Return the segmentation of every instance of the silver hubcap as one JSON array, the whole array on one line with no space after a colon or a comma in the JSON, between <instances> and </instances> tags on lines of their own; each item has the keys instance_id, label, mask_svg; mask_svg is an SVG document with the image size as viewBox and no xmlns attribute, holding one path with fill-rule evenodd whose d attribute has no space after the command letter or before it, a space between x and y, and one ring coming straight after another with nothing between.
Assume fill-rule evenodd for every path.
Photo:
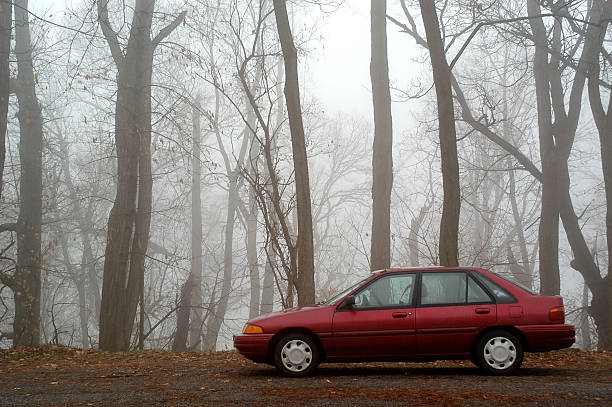
<instances>
[{"instance_id":1,"label":"silver hubcap","mask_svg":"<svg viewBox=\"0 0 612 407\"><path fill-rule=\"evenodd\" d=\"M299 372L308 368L312 362L312 351L309 345L303 341L299 340L291 340L284 345L281 351L281 359L284 367L293 372Z\"/></svg>"},{"instance_id":2,"label":"silver hubcap","mask_svg":"<svg viewBox=\"0 0 612 407\"><path fill-rule=\"evenodd\" d=\"M507 369L515 363L516 359L516 348L513 342L504 337L494 337L487 342L484 348L484 359L488 365L496 369Z\"/></svg>"}]
</instances>

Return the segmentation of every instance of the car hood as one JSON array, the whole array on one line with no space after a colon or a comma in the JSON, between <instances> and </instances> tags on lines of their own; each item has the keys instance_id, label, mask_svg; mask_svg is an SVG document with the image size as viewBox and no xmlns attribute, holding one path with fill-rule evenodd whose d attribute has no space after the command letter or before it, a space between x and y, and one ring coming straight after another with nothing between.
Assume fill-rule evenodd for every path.
<instances>
[{"instance_id":1,"label":"car hood","mask_svg":"<svg viewBox=\"0 0 612 407\"><path fill-rule=\"evenodd\" d=\"M303 313L306 313L318 310L325 307L329 307L329 305L322 305L316 304L314 305L303 306L286 309L265 314L259 316L248 321L250 323L256 323L256 322L272 318Z\"/></svg>"},{"instance_id":2,"label":"car hood","mask_svg":"<svg viewBox=\"0 0 612 407\"><path fill-rule=\"evenodd\" d=\"M331 305L310 305L308 306L298 307L262 315L247 322L262 327L265 333L274 333L285 329L296 328L306 329L318 333L324 333L331 332L331 325L335 307Z\"/></svg>"}]
</instances>

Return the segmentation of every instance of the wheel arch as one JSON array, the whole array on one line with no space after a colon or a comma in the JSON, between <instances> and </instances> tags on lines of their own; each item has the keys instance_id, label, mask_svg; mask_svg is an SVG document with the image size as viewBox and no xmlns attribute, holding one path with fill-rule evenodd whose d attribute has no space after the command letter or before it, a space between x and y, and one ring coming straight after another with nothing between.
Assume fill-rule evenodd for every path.
<instances>
[{"instance_id":1,"label":"wheel arch","mask_svg":"<svg viewBox=\"0 0 612 407\"><path fill-rule=\"evenodd\" d=\"M285 336L289 334L302 334L307 336L312 339L316 346L319 353L319 362L323 361L326 357L324 348L321 341L317 334L310 330L305 328L299 327L292 327L281 330L274 334L269 343L267 351L267 362L274 364L274 351L279 341Z\"/></svg>"},{"instance_id":2,"label":"wheel arch","mask_svg":"<svg viewBox=\"0 0 612 407\"><path fill-rule=\"evenodd\" d=\"M492 327L488 327L479 332L472 342L470 349L470 355L473 356L476 354L476 348L481 338L491 332L501 330L506 331L516 337L521 343L524 352L530 351L529 344L523 332L517 328L513 326L494 326Z\"/></svg>"}]
</instances>

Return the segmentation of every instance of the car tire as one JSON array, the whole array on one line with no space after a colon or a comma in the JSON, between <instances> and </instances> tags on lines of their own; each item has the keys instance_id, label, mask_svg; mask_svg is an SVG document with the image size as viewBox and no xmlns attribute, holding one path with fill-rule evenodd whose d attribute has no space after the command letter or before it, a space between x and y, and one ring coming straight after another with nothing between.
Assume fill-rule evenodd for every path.
<instances>
[{"instance_id":1,"label":"car tire","mask_svg":"<svg viewBox=\"0 0 612 407\"><path fill-rule=\"evenodd\" d=\"M291 377L301 377L309 375L315 370L319 363L319 350L312 338L303 334L295 333L283 336L278 342L275 347L274 354L274 359L277 369L281 375Z\"/></svg>"},{"instance_id":2,"label":"car tire","mask_svg":"<svg viewBox=\"0 0 612 407\"><path fill-rule=\"evenodd\" d=\"M515 336L504 330L497 330L488 333L481 338L478 343L476 349L476 357L477 365L489 374L494 375L510 375L516 372L522 363L523 359L523 347L520 341Z\"/></svg>"}]
</instances>

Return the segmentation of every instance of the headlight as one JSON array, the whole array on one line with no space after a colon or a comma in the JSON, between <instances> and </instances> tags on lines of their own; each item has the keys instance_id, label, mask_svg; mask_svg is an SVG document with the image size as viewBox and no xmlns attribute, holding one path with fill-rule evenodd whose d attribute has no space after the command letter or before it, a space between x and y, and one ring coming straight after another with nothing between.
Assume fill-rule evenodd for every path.
<instances>
[{"instance_id":1,"label":"headlight","mask_svg":"<svg viewBox=\"0 0 612 407\"><path fill-rule=\"evenodd\" d=\"M250 324L247 323L244 328L243 331L244 334L261 334L263 333L263 329L262 327Z\"/></svg>"}]
</instances>

